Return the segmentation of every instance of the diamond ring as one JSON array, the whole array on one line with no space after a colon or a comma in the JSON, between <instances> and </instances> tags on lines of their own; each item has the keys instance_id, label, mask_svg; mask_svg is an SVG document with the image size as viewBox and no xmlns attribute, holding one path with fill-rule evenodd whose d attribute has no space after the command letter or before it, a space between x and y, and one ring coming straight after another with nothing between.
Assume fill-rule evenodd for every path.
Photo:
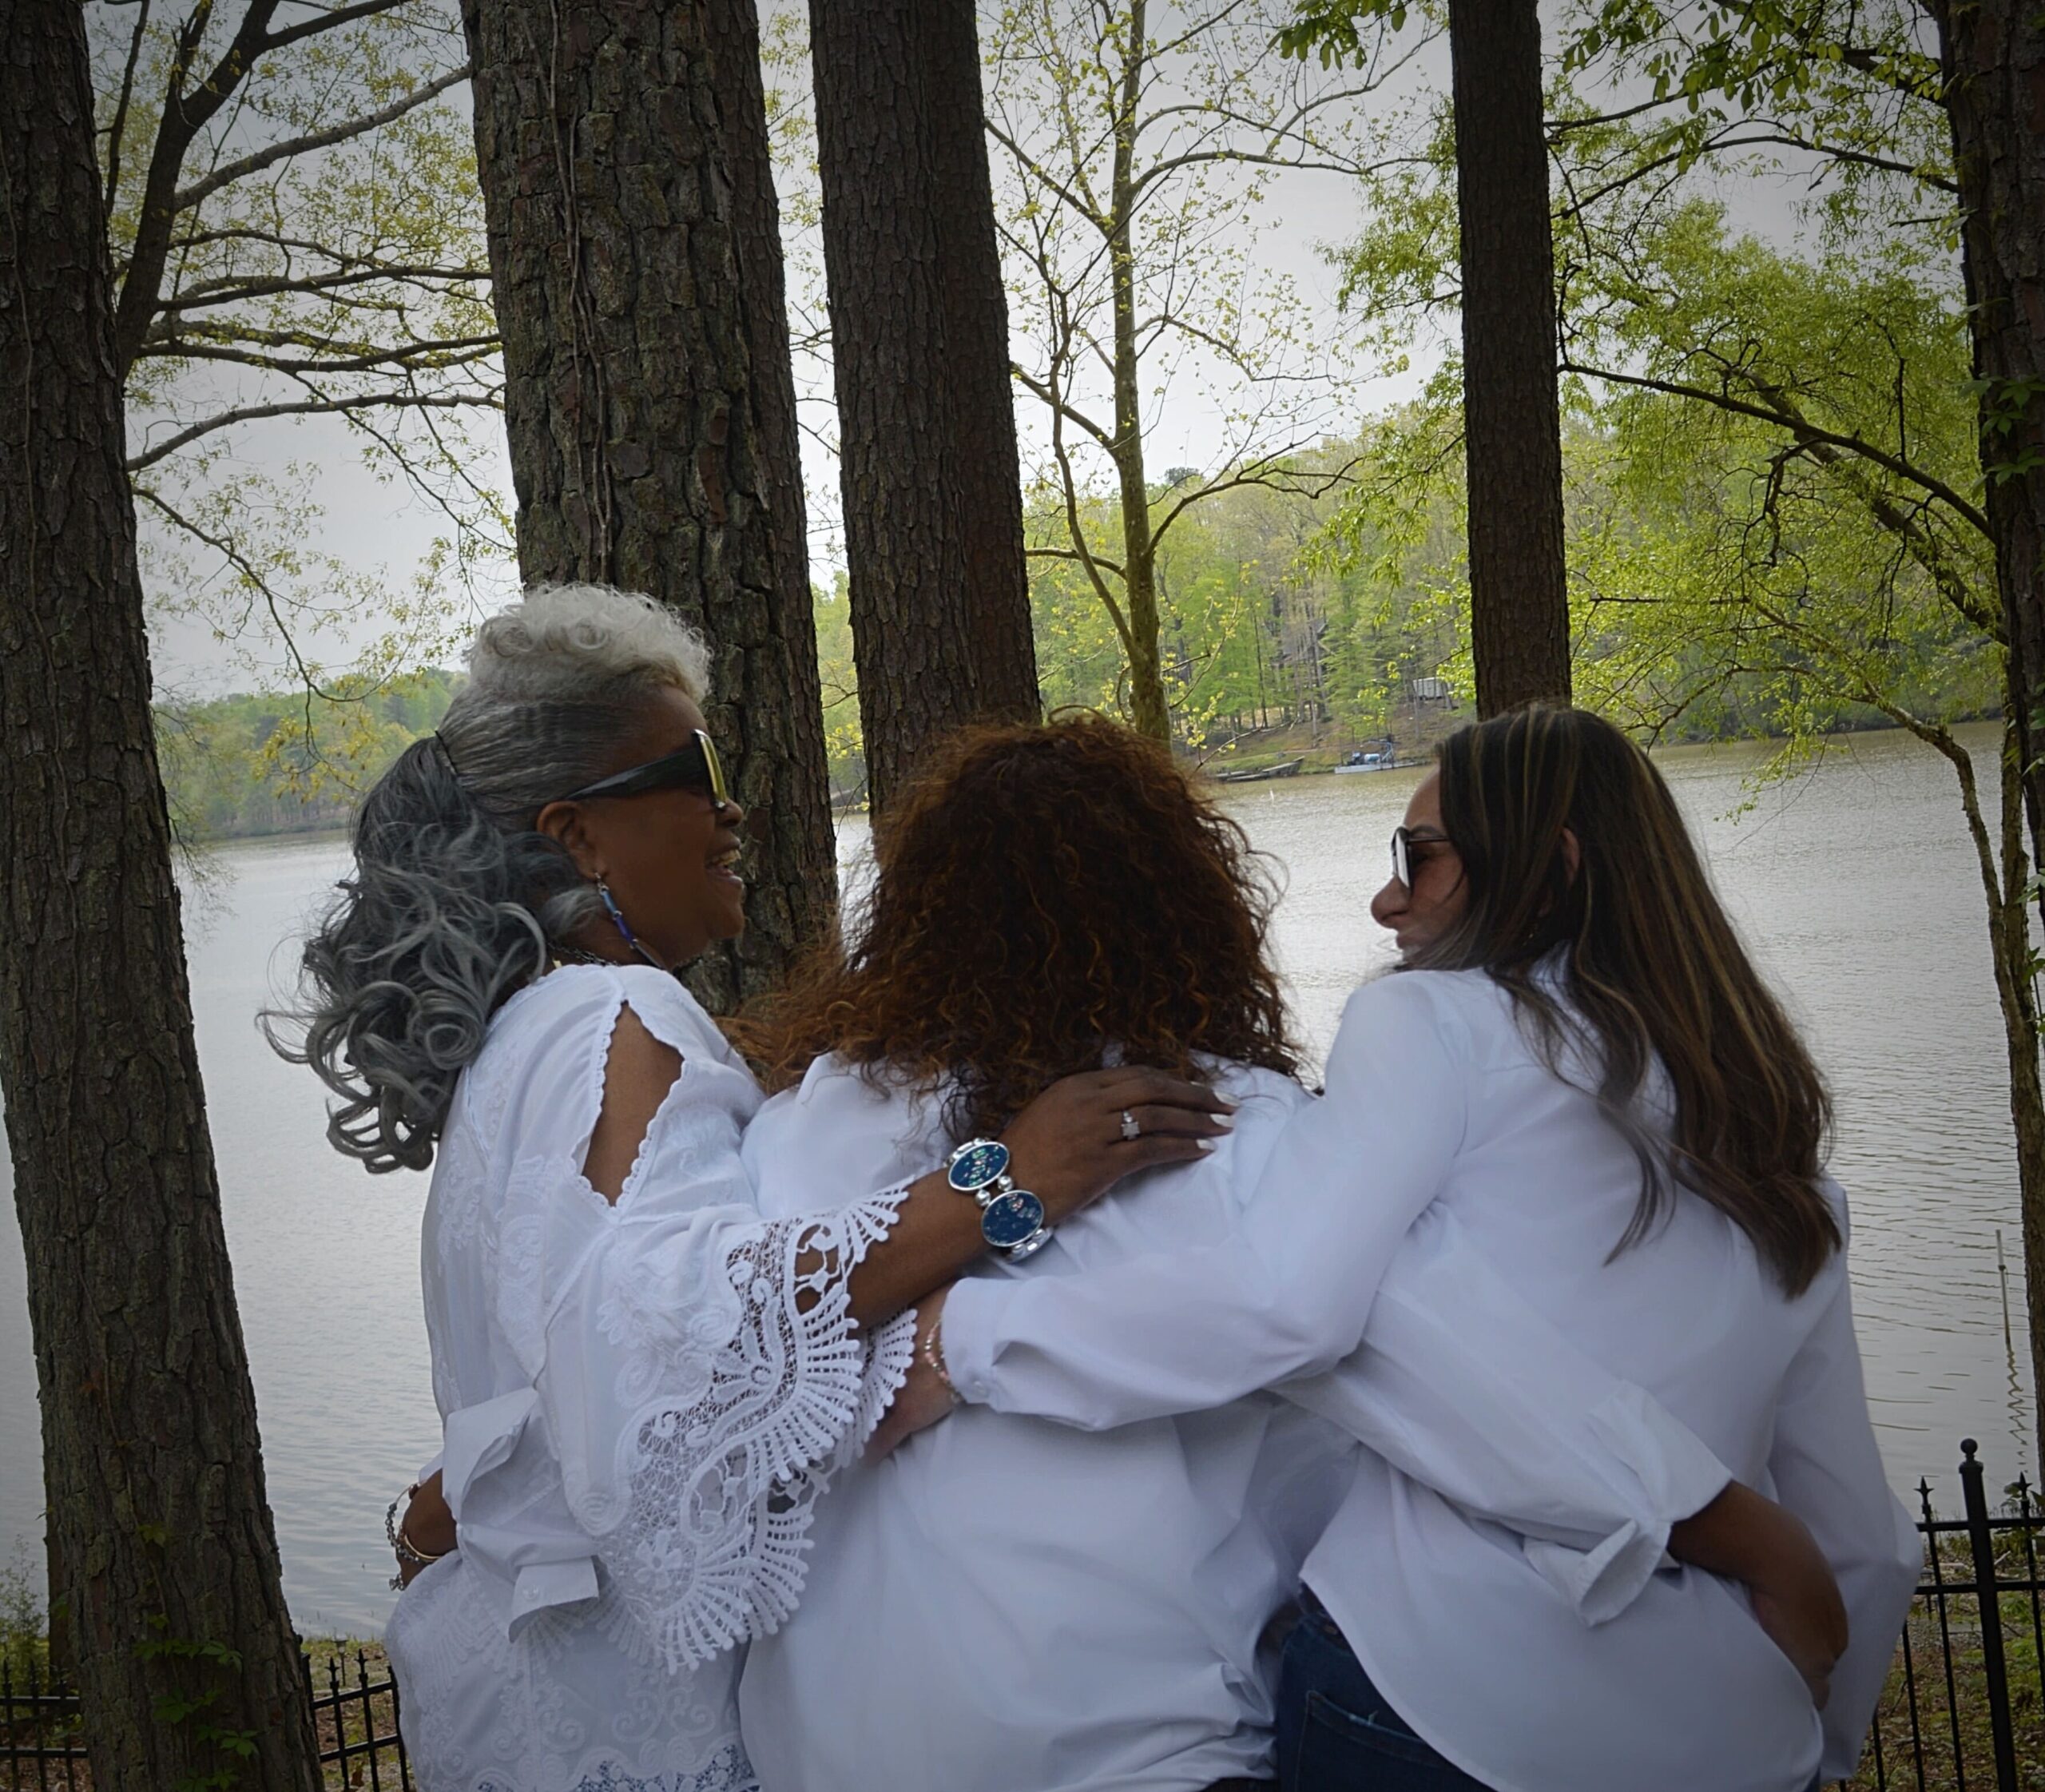
<instances>
[{"instance_id":1,"label":"diamond ring","mask_svg":"<svg viewBox=\"0 0 2045 1792\"><path fill-rule=\"evenodd\" d=\"M1121 1136L1124 1141L1133 1141L1140 1136L1141 1127L1130 1111L1124 1110L1121 1115Z\"/></svg>"}]
</instances>

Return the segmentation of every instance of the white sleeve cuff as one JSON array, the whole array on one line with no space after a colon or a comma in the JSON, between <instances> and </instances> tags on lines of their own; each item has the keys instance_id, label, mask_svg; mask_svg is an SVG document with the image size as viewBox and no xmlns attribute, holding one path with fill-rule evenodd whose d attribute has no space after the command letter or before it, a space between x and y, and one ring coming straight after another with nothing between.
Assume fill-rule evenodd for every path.
<instances>
[{"instance_id":1,"label":"white sleeve cuff","mask_svg":"<svg viewBox=\"0 0 2045 1792\"><path fill-rule=\"evenodd\" d=\"M1665 1562L1668 1536L1674 1524L1694 1515L1716 1498L1733 1478L1730 1472L1695 1436L1635 1385L1622 1384L1587 1416L1591 1430L1640 1480L1642 1516L1618 1528L1588 1550L1531 1537L1522 1544L1527 1562L1562 1595L1586 1627L1604 1623L1627 1609Z\"/></svg>"},{"instance_id":2,"label":"white sleeve cuff","mask_svg":"<svg viewBox=\"0 0 2045 1792\"><path fill-rule=\"evenodd\" d=\"M940 1341L945 1367L960 1398L969 1404L988 1405L992 1396L994 1310L999 1303L1002 1284L990 1278L968 1277L955 1283L946 1297L940 1325Z\"/></svg>"},{"instance_id":3,"label":"white sleeve cuff","mask_svg":"<svg viewBox=\"0 0 2045 1792\"><path fill-rule=\"evenodd\" d=\"M588 1537L562 1514L562 1522L550 1524L527 1510L502 1523L479 1518L474 1509L477 1490L493 1472L507 1464L539 1408L538 1395L528 1387L451 1413L445 1424L442 1464L443 1495L459 1526L458 1546L466 1560L511 1586L506 1633L514 1639L542 1610L595 1598L598 1591L593 1546Z\"/></svg>"},{"instance_id":4,"label":"white sleeve cuff","mask_svg":"<svg viewBox=\"0 0 2045 1792\"><path fill-rule=\"evenodd\" d=\"M1586 1627L1595 1627L1619 1615L1635 1599L1664 1559L1666 1535L1629 1523L1587 1552L1530 1536L1522 1540L1527 1561L1566 1599Z\"/></svg>"},{"instance_id":5,"label":"white sleeve cuff","mask_svg":"<svg viewBox=\"0 0 2045 1792\"><path fill-rule=\"evenodd\" d=\"M458 1523L469 1490L483 1475L507 1461L540 1403L534 1390L526 1387L449 1413L443 1424L443 1495Z\"/></svg>"}]
</instances>

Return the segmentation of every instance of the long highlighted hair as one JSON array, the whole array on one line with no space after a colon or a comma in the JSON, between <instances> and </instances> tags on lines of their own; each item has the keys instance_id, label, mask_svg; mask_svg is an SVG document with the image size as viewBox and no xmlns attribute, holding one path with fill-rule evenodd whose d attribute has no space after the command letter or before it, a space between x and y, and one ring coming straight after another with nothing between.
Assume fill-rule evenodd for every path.
<instances>
[{"instance_id":1,"label":"long highlighted hair","mask_svg":"<svg viewBox=\"0 0 2045 1792\"><path fill-rule=\"evenodd\" d=\"M1595 1096L1631 1140L1642 1169L1642 1197L1618 1250L1644 1239L1683 1188L1711 1203L1738 1225L1789 1293L1801 1292L1842 1241L1821 1183L1832 1114L1821 1074L1781 1004L1754 969L1723 909L1668 787L1645 753L1617 728L1582 710L1530 708L1459 730L1438 749L1443 827L1461 859L1468 897L1460 920L1408 963L1413 968L1482 968L1506 989L1551 1069L1584 1061L1594 1067ZM1638 1123L1635 1103L1657 1060L1666 1072L1675 1112L1667 1138Z\"/></svg>"},{"instance_id":2,"label":"long highlighted hair","mask_svg":"<svg viewBox=\"0 0 2045 1792\"><path fill-rule=\"evenodd\" d=\"M947 1121L961 1136L997 1131L1044 1088L1065 1074L1101 1067L1110 1047L1133 1062L1185 1075L1205 1056L1295 1071L1281 986L1264 953L1271 897L1241 828L1194 789L1163 749L1111 721L1080 715L1039 725L976 725L948 740L876 828L872 892L845 939L813 948L785 992L733 1029L771 1090L798 1082L815 1058L833 1052L876 1079L947 1097Z\"/></svg>"}]
</instances>

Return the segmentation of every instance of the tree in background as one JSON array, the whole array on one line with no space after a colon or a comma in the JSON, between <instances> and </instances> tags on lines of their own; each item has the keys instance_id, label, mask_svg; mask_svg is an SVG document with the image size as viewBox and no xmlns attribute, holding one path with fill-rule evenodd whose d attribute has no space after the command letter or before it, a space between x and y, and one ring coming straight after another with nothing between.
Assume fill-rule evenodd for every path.
<instances>
[{"instance_id":1,"label":"tree in background","mask_svg":"<svg viewBox=\"0 0 2045 1792\"><path fill-rule=\"evenodd\" d=\"M255 1402L233 1293L196 1051L169 830L151 730L148 658L121 384L144 332L115 304L84 21L72 0L21 0L0 50L0 261L10 277L0 334L0 1065L35 1342L57 1622L74 1645L93 1780L105 1787L249 1786L312 1792L322 1781L265 1492ZM166 144L261 59L334 23L336 14L287 27L256 4L214 72L196 62L202 31L190 30L165 109L178 121Z\"/></svg>"},{"instance_id":2,"label":"tree in background","mask_svg":"<svg viewBox=\"0 0 2045 1792\"><path fill-rule=\"evenodd\" d=\"M1433 711L1415 709L1416 681L1467 670L1467 583L1462 554L1461 491L1443 488L1419 506L1386 505L1383 527L1360 520L1364 495L1379 483L1384 453L1400 440L1398 418L1300 458L1302 473L1365 464L1368 477L1320 494L1248 482L1220 493L1181 518L1156 562L1164 667L1176 737L1198 752L1233 755L1257 753L1264 730L1301 729L1343 750L1427 731ZM1033 601L1046 705L1126 706L1127 669L1119 637L1080 566L1071 558L1043 555L1033 562ZM1111 499L1090 498L1078 510L1098 554L1111 554L1119 521ZM1064 494L1040 489L1029 511L1033 531L1043 536L1066 527Z\"/></svg>"},{"instance_id":3,"label":"tree in background","mask_svg":"<svg viewBox=\"0 0 2045 1792\"><path fill-rule=\"evenodd\" d=\"M1452 209L1396 164L1375 193L1405 202L1386 206L1396 236L1454 224L1459 237L1451 293L1460 315L1462 401L1474 680L1479 713L1494 715L1531 701L1567 705L1570 692L1552 231L1543 114L1540 23L1534 0L1446 0L1453 88L1448 129L1436 141L1452 150L1455 178ZM1402 29L1409 14L1406 0L1303 0L1280 37L1287 54L1340 66L1368 54L1387 29ZM1384 261L1399 252L1388 244L1374 252Z\"/></svg>"},{"instance_id":4,"label":"tree in background","mask_svg":"<svg viewBox=\"0 0 2045 1792\"><path fill-rule=\"evenodd\" d=\"M467 77L467 54L448 11L428 0L369 0L316 11L259 0L232 8L195 0L177 8L87 6L115 316L115 354L129 419L127 470L142 514L144 566L153 605L204 621L253 669L282 650L295 680L312 692L333 687L319 638L326 626L381 623L378 638L343 650L371 678L444 650L470 574L506 549L507 519L479 467L490 455L475 428L499 403L496 325L490 312L469 133L454 93ZM277 447L285 422L339 419L378 475L405 483L448 526L407 596L318 547L317 469L294 464Z\"/></svg>"},{"instance_id":5,"label":"tree in background","mask_svg":"<svg viewBox=\"0 0 2045 1792\"><path fill-rule=\"evenodd\" d=\"M2045 1385L2045 1102L2029 912L2031 862L2025 840L2022 745L1997 587L1995 529L1980 505L1978 416L1968 378L1968 316L1948 256L1912 252L1892 232L1807 260L1724 236L1716 209L1698 204L1635 240L1632 277L1657 297L1607 311L1609 344L1631 369L1603 407L1624 466L1623 503L1597 538L1599 566L1584 573L1582 678L1644 717L1662 720L1737 689L1795 758L1856 704L1915 735L1953 770L1981 880L2009 1072L2035 1386ZM1996 787L1988 789L1946 718L1987 711L2003 717Z\"/></svg>"},{"instance_id":6,"label":"tree in background","mask_svg":"<svg viewBox=\"0 0 2045 1792\"><path fill-rule=\"evenodd\" d=\"M526 581L594 580L649 592L702 629L715 650L712 717L749 814L749 929L736 946L697 961L691 985L715 1011L772 985L802 945L826 924L836 882L809 599L785 570L802 562L802 519L776 507L800 483L796 471L774 461L792 447L792 431L763 429L751 344L776 341L772 320L749 316L766 297L741 284L741 248L755 263L771 248L757 224L761 171L749 173L749 222L735 219L731 148L720 125L720 98L744 98L712 68L709 7L638 0L466 0L463 14L475 65L475 125L506 369L506 417L516 491L518 564ZM743 138L756 152L767 143L764 119Z\"/></svg>"},{"instance_id":7,"label":"tree in background","mask_svg":"<svg viewBox=\"0 0 2045 1792\"><path fill-rule=\"evenodd\" d=\"M1587 15L1564 59L1571 69L1652 77L1654 103L1614 114L1578 101L1564 124L1581 296L1566 298L1571 361L1613 389L1657 392L1771 431L1780 487L1817 468L1857 503L1881 542L1966 622L1998 672L2006 729L2001 803L1989 809L1971 791L1972 767L1900 701L1882 712L1944 754L1960 780L1984 882L2011 1070L2035 1384L2045 1392L2045 1111L2040 1111L2035 971L2023 910L2028 878L2022 787L2041 781L2032 737L2039 704L2024 632L2037 616L2039 495L2045 493L2038 379L2045 312L2022 300L2038 292L2039 220L2023 199L2039 179L2041 137L2019 97L2024 70L2039 68L2039 26L1997 10L1953 9L1939 24L1912 0L1813 0L1666 10L1648 0L1610 0ZM1814 268L1795 264L1765 313L1695 319L1678 221L1693 168L1727 168L1758 155L1805 172L1812 197L1800 209L1825 257ZM1748 244L1749 292L1769 290L1767 252ZM1833 295L1843 289L1872 295L1844 328ZM1687 320L1688 343L1641 340Z\"/></svg>"},{"instance_id":8,"label":"tree in background","mask_svg":"<svg viewBox=\"0 0 2045 1792\"><path fill-rule=\"evenodd\" d=\"M212 868L203 851L217 840L242 837L346 829L356 801L355 780L375 781L411 742L437 725L459 682L449 672L429 670L375 680L340 678L331 717L317 717L308 728L303 692L242 694L156 706L157 746L175 842L186 856L181 869L204 880ZM328 742L336 732L344 737L343 757L355 776L347 781L328 774Z\"/></svg>"},{"instance_id":9,"label":"tree in background","mask_svg":"<svg viewBox=\"0 0 2045 1792\"><path fill-rule=\"evenodd\" d=\"M1971 320L1984 514L1993 533L2035 857L2045 856L2045 752L2037 737L2045 687L2045 127L2035 96L2045 72L2045 15L2009 0L1728 0L1680 9L1658 0L1602 0L1582 21L1569 59L1585 68L1602 59L1618 75L1647 74L1668 116L1658 124L1656 169L1761 144L1800 153L1831 188L1835 205L1864 213L1883 205L1895 229L1914 236L1931 221L1959 247Z\"/></svg>"},{"instance_id":10,"label":"tree in background","mask_svg":"<svg viewBox=\"0 0 2045 1792\"><path fill-rule=\"evenodd\" d=\"M1979 453L1987 481L1983 503L1992 534L2011 661L2011 703L2024 776L2035 862L2045 863L2045 10L2015 0L1928 0L1938 29L1943 101L1951 124L1979 413ZM2045 885L2039 886L2039 908L2045 914Z\"/></svg>"},{"instance_id":11,"label":"tree in background","mask_svg":"<svg viewBox=\"0 0 2045 1792\"><path fill-rule=\"evenodd\" d=\"M1008 378L1007 312L995 240L983 117L978 41L973 0L812 0L811 44L850 602L870 797L880 811L933 738L975 716L1034 719L1038 702L1024 567L1014 411Z\"/></svg>"},{"instance_id":12,"label":"tree in background","mask_svg":"<svg viewBox=\"0 0 2045 1792\"><path fill-rule=\"evenodd\" d=\"M1570 693L1554 272L1547 149L1543 125L1540 30L1535 0L1448 0L1456 158L1472 653L1478 712L1491 717L1534 701L1567 705Z\"/></svg>"},{"instance_id":13,"label":"tree in background","mask_svg":"<svg viewBox=\"0 0 2045 1792\"><path fill-rule=\"evenodd\" d=\"M2045 1280L2045 1119L2037 1098L2037 1024L2026 930L2015 918L2028 883L2020 814L1977 790L1978 774L1945 723L1987 707L2023 713L2015 691L1981 696L2007 674L2003 609L1969 378L1968 322L1942 74L1912 1L1681 9L1629 0L1571 9L1562 19L1562 77L1550 91L1548 135L1557 172L1558 286L1570 385L1583 449L1569 463L1578 678L1598 701L1663 726L1781 732L1807 741L1825 721L1852 715L1905 726L1947 758L1960 786L1982 870L2010 1067L2028 1277ZM1429 161L1392 172L1372 197L1384 227L1365 232L1348 255L1348 291L1365 316L1420 320L1455 303L1448 157L1439 133ZM1682 513L1693 520L1711 492L1720 534L1651 532L1637 554L1601 550L1594 566L1584 547L1603 530L1619 542L1637 526L1626 507L1693 470L1640 455L1699 455L1714 431L1739 431L1733 446L1705 456ZM1796 171L1805 194L1787 219L1796 252L1730 237L1709 195L1750 172ZM1608 443L1629 402L1689 408L1653 447L1626 447L1621 480ZM1695 575L1690 608L1648 596L1627 584L1657 568ZM1416 468L1438 427L1441 382L1404 431ZM1611 657L1630 617L1669 651ZM1742 622L1711 628L1705 568ZM2045 1305L2033 1296L2034 1369L2045 1387ZM1427 487L1380 484L1385 509L1413 508ZM1910 592L1943 621L1907 626L1894 607ZM2004 776L2015 777L2025 750L2012 732ZM1944 681L1927 668L1956 663L1962 675ZM1643 431L1619 430L1614 440L1644 445Z\"/></svg>"},{"instance_id":14,"label":"tree in background","mask_svg":"<svg viewBox=\"0 0 2045 1792\"><path fill-rule=\"evenodd\" d=\"M1316 493L1340 483L1347 469L1302 466L1299 456L1341 421L1343 347L1312 342L1289 282L1253 276L1247 254L1257 214L1280 174L1312 171L1352 176L1372 164L1396 121L1366 121L1360 102L1396 87L1415 52L1384 48L1351 77L1335 80L1279 59L1271 45L1283 14L1264 0L1200 0L1154 16L1147 0L1011 0L991 28L989 125L1003 153L1003 236L1030 348L1015 376L1041 402L1046 450L1038 483L1061 495L1060 527L1032 538L1031 552L1076 566L1113 625L1127 673L1118 685L1133 725L1160 740L1169 737L1171 703L1157 569L1164 543L1183 517L1213 496L1253 483ZM1158 392L1173 382L1203 381L1219 414L1205 465L1161 487L1150 471L1146 447ZM1088 519L1096 499L1112 504L1114 527L1104 541Z\"/></svg>"}]
</instances>

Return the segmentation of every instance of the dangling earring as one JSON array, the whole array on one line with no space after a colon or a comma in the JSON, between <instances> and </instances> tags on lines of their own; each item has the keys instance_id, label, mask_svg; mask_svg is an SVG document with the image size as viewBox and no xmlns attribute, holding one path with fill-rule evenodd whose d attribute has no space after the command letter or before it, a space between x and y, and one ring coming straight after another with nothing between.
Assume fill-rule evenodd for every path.
<instances>
[{"instance_id":1,"label":"dangling earring","mask_svg":"<svg viewBox=\"0 0 2045 1792\"><path fill-rule=\"evenodd\" d=\"M606 880L600 878L596 883L596 889L610 918L628 946L648 963L657 965L657 962L639 941L625 918Z\"/></svg>"}]
</instances>

